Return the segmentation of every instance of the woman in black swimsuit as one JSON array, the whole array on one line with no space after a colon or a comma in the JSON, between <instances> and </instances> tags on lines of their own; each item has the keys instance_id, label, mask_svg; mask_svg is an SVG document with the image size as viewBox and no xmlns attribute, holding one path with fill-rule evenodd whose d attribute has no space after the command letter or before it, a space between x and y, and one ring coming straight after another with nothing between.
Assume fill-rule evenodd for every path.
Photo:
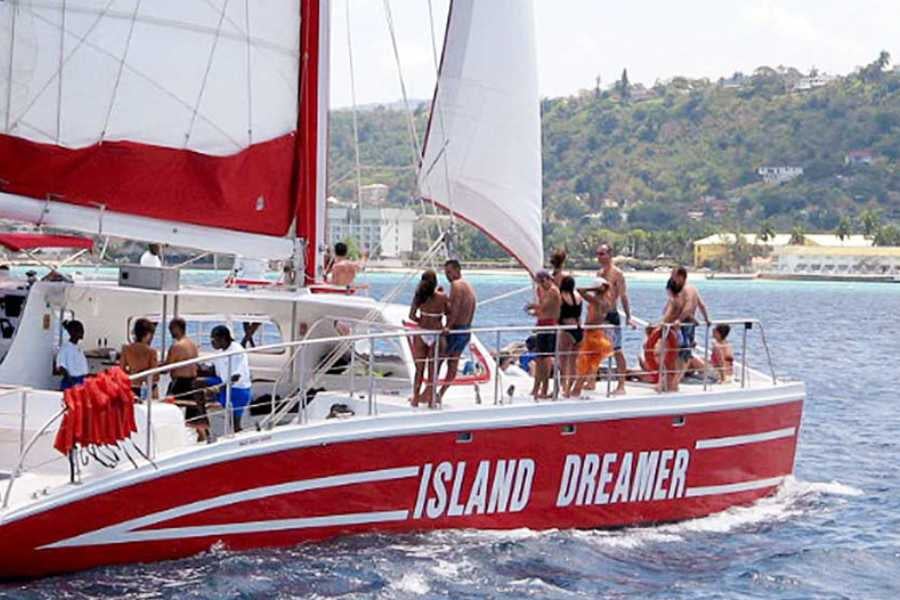
<instances>
[{"instance_id":1,"label":"woman in black swimsuit","mask_svg":"<svg viewBox=\"0 0 900 600\"><path fill-rule=\"evenodd\" d=\"M576 289L574 277L567 275L562 278L559 286L561 298L559 321L560 325L577 325L577 328L562 331L558 339L558 346L560 367L561 389L565 397L570 397L573 386L577 378L576 373L576 360L578 352L578 347L583 337L583 332L581 328L582 298Z\"/></svg>"}]
</instances>

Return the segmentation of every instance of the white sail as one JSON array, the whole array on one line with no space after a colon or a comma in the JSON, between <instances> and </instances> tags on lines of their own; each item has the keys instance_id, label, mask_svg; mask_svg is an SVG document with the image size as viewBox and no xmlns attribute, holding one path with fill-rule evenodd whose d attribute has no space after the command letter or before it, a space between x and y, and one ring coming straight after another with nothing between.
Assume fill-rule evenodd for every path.
<instances>
[{"instance_id":1,"label":"white sail","mask_svg":"<svg viewBox=\"0 0 900 600\"><path fill-rule=\"evenodd\" d=\"M271 258L289 257L295 250L292 232L308 241L310 264L321 232L327 106L328 0L0 0L0 217L113 236L162 242L205 250Z\"/></svg>"},{"instance_id":2,"label":"white sail","mask_svg":"<svg viewBox=\"0 0 900 600\"><path fill-rule=\"evenodd\" d=\"M423 195L479 228L505 248L529 270L539 269L543 262L541 197L542 180L540 113L532 1L528 0L452 0L443 53L419 177L419 185Z\"/></svg>"}]
</instances>

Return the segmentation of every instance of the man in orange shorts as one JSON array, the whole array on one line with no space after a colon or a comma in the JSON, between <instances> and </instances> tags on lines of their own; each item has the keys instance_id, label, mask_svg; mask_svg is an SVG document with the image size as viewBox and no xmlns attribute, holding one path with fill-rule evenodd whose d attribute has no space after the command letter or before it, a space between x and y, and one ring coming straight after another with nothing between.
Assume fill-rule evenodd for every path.
<instances>
[{"instance_id":1,"label":"man in orange shorts","mask_svg":"<svg viewBox=\"0 0 900 600\"><path fill-rule=\"evenodd\" d=\"M606 279L598 276L589 287L579 288L579 292L587 303L588 307L585 323L585 337L581 344L576 364L577 379L572 392L572 397L580 397L582 389L595 389L597 372L602 362L614 352L613 344L602 329L589 327L604 324L611 305L609 294L610 286Z\"/></svg>"}]
</instances>

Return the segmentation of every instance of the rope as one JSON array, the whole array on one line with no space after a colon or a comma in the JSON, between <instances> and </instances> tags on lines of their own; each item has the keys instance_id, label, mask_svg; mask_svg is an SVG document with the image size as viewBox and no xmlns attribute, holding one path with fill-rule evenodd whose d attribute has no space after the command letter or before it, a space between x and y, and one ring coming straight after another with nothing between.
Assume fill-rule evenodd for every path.
<instances>
[{"instance_id":1,"label":"rope","mask_svg":"<svg viewBox=\"0 0 900 600\"><path fill-rule=\"evenodd\" d=\"M247 124L248 146L252 145L252 120L253 116L252 99L252 71L251 67L252 61L252 45L250 33L250 13L249 0L245 0L245 22L247 73L247 106L248 120Z\"/></svg>"},{"instance_id":2,"label":"rope","mask_svg":"<svg viewBox=\"0 0 900 600\"><path fill-rule=\"evenodd\" d=\"M185 138L184 147L187 148L193 128L205 90L220 36L223 23L228 5L228 0L225 0L222 6L216 30L199 91L196 102L193 107L192 111L191 120Z\"/></svg>"},{"instance_id":3,"label":"rope","mask_svg":"<svg viewBox=\"0 0 900 600\"><path fill-rule=\"evenodd\" d=\"M137 0L135 7L129 26L129 30L123 54L119 64L113 90L99 141L102 142L106 134L117 94L120 84L122 74L131 44L134 29L141 3L141 0Z\"/></svg>"},{"instance_id":4,"label":"rope","mask_svg":"<svg viewBox=\"0 0 900 600\"><path fill-rule=\"evenodd\" d=\"M525 292L533 290L533 285L529 285L518 289L505 293L480 301L476 305L477 307L481 307Z\"/></svg>"}]
</instances>

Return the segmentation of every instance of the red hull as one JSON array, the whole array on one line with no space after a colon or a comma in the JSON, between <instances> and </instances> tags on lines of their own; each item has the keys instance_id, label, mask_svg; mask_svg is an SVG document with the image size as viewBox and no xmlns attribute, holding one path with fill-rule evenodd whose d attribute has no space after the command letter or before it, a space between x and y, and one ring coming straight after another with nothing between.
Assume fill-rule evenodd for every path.
<instances>
[{"instance_id":1,"label":"red hull","mask_svg":"<svg viewBox=\"0 0 900 600\"><path fill-rule=\"evenodd\" d=\"M601 528L691 519L750 502L773 492L782 478L792 473L803 402L799 400L736 410L543 425L419 434L330 442L297 442L292 449L264 451L272 436L260 434L242 444L222 442L200 450L204 457L159 470L123 471L122 475L77 491L80 498L35 508L32 514L12 513L0 527L0 577L33 577L115 563L144 562L178 558L205 551L220 540L230 549L284 546L348 533L466 528L498 529Z\"/></svg>"}]
</instances>

